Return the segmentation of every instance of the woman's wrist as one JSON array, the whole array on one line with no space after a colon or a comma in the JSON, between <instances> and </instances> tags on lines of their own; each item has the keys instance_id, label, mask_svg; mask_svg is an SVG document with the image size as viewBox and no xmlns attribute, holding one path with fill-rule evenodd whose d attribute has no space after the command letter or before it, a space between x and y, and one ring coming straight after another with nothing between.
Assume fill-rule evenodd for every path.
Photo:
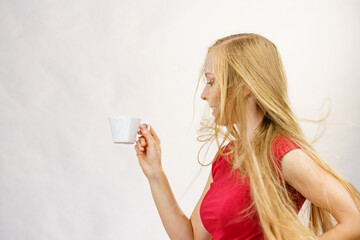
<instances>
[{"instance_id":1,"label":"woman's wrist","mask_svg":"<svg viewBox=\"0 0 360 240\"><path fill-rule=\"evenodd\" d=\"M158 182L165 177L166 177L165 173L162 168L158 168L160 169L153 170L151 174L150 173L148 177L147 175L147 178L150 183L153 182Z\"/></svg>"}]
</instances>

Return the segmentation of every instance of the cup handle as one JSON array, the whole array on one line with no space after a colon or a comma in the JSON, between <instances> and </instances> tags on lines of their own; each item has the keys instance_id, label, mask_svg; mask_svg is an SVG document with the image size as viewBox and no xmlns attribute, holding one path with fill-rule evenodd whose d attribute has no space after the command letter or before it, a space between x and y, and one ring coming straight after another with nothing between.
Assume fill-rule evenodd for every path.
<instances>
[{"instance_id":1,"label":"cup handle","mask_svg":"<svg viewBox=\"0 0 360 240\"><path fill-rule=\"evenodd\" d=\"M146 122L141 123L140 125L144 124L147 125L148 132L150 129L150 124ZM144 135L141 134L137 134L135 142L136 141L140 140L138 139Z\"/></svg>"}]
</instances>

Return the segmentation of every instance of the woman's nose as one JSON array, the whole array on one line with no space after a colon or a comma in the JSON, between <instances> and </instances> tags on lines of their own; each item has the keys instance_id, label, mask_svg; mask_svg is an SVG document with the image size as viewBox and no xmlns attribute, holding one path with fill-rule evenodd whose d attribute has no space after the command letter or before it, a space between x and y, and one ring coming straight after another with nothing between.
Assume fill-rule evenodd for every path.
<instances>
[{"instance_id":1,"label":"woman's nose","mask_svg":"<svg viewBox=\"0 0 360 240\"><path fill-rule=\"evenodd\" d=\"M207 99L206 94L205 96L204 91L201 95L201 99L206 101Z\"/></svg>"},{"instance_id":2,"label":"woman's nose","mask_svg":"<svg viewBox=\"0 0 360 240\"><path fill-rule=\"evenodd\" d=\"M207 101L208 98L207 97L206 89L205 88L202 92L201 97L201 99Z\"/></svg>"}]
</instances>

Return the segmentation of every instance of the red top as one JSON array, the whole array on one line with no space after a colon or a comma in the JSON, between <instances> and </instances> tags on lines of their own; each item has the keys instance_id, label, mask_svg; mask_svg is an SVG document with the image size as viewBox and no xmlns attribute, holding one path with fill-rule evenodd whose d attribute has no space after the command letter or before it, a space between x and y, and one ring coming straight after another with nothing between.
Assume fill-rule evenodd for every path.
<instances>
[{"instance_id":1,"label":"red top","mask_svg":"<svg viewBox=\"0 0 360 240\"><path fill-rule=\"evenodd\" d=\"M231 175L231 165L229 162L229 156L223 157L219 154L212 165L212 174L213 180L208 191L203 200L200 207L200 214L203 225L212 236L212 240L263 240L264 238L262 229L260 225L260 221L257 214L253 214L246 218L243 218L243 215L236 214L250 205L252 201L250 196L249 177L243 177L240 182L235 175ZM284 136L278 135L274 140L272 146L277 164L281 170L281 158L288 152L293 149L300 147ZM287 188L299 211L305 200L303 196L293 188L287 184ZM222 148L224 152L228 152L230 143Z\"/></svg>"}]
</instances>

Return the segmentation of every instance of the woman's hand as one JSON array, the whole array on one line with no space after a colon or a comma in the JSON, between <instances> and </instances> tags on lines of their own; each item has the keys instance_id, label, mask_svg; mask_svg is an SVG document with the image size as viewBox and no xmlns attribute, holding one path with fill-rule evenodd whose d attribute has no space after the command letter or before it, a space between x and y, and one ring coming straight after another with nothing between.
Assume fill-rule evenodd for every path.
<instances>
[{"instance_id":1,"label":"woman's hand","mask_svg":"<svg viewBox=\"0 0 360 240\"><path fill-rule=\"evenodd\" d=\"M150 132L145 125L141 125L138 133L143 135L136 143L135 148L140 165L145 175L149 180L155 178L162 172L161 157L160 139L158 137L152 127L150 127Z\"/></svg>"}]
</instances>

